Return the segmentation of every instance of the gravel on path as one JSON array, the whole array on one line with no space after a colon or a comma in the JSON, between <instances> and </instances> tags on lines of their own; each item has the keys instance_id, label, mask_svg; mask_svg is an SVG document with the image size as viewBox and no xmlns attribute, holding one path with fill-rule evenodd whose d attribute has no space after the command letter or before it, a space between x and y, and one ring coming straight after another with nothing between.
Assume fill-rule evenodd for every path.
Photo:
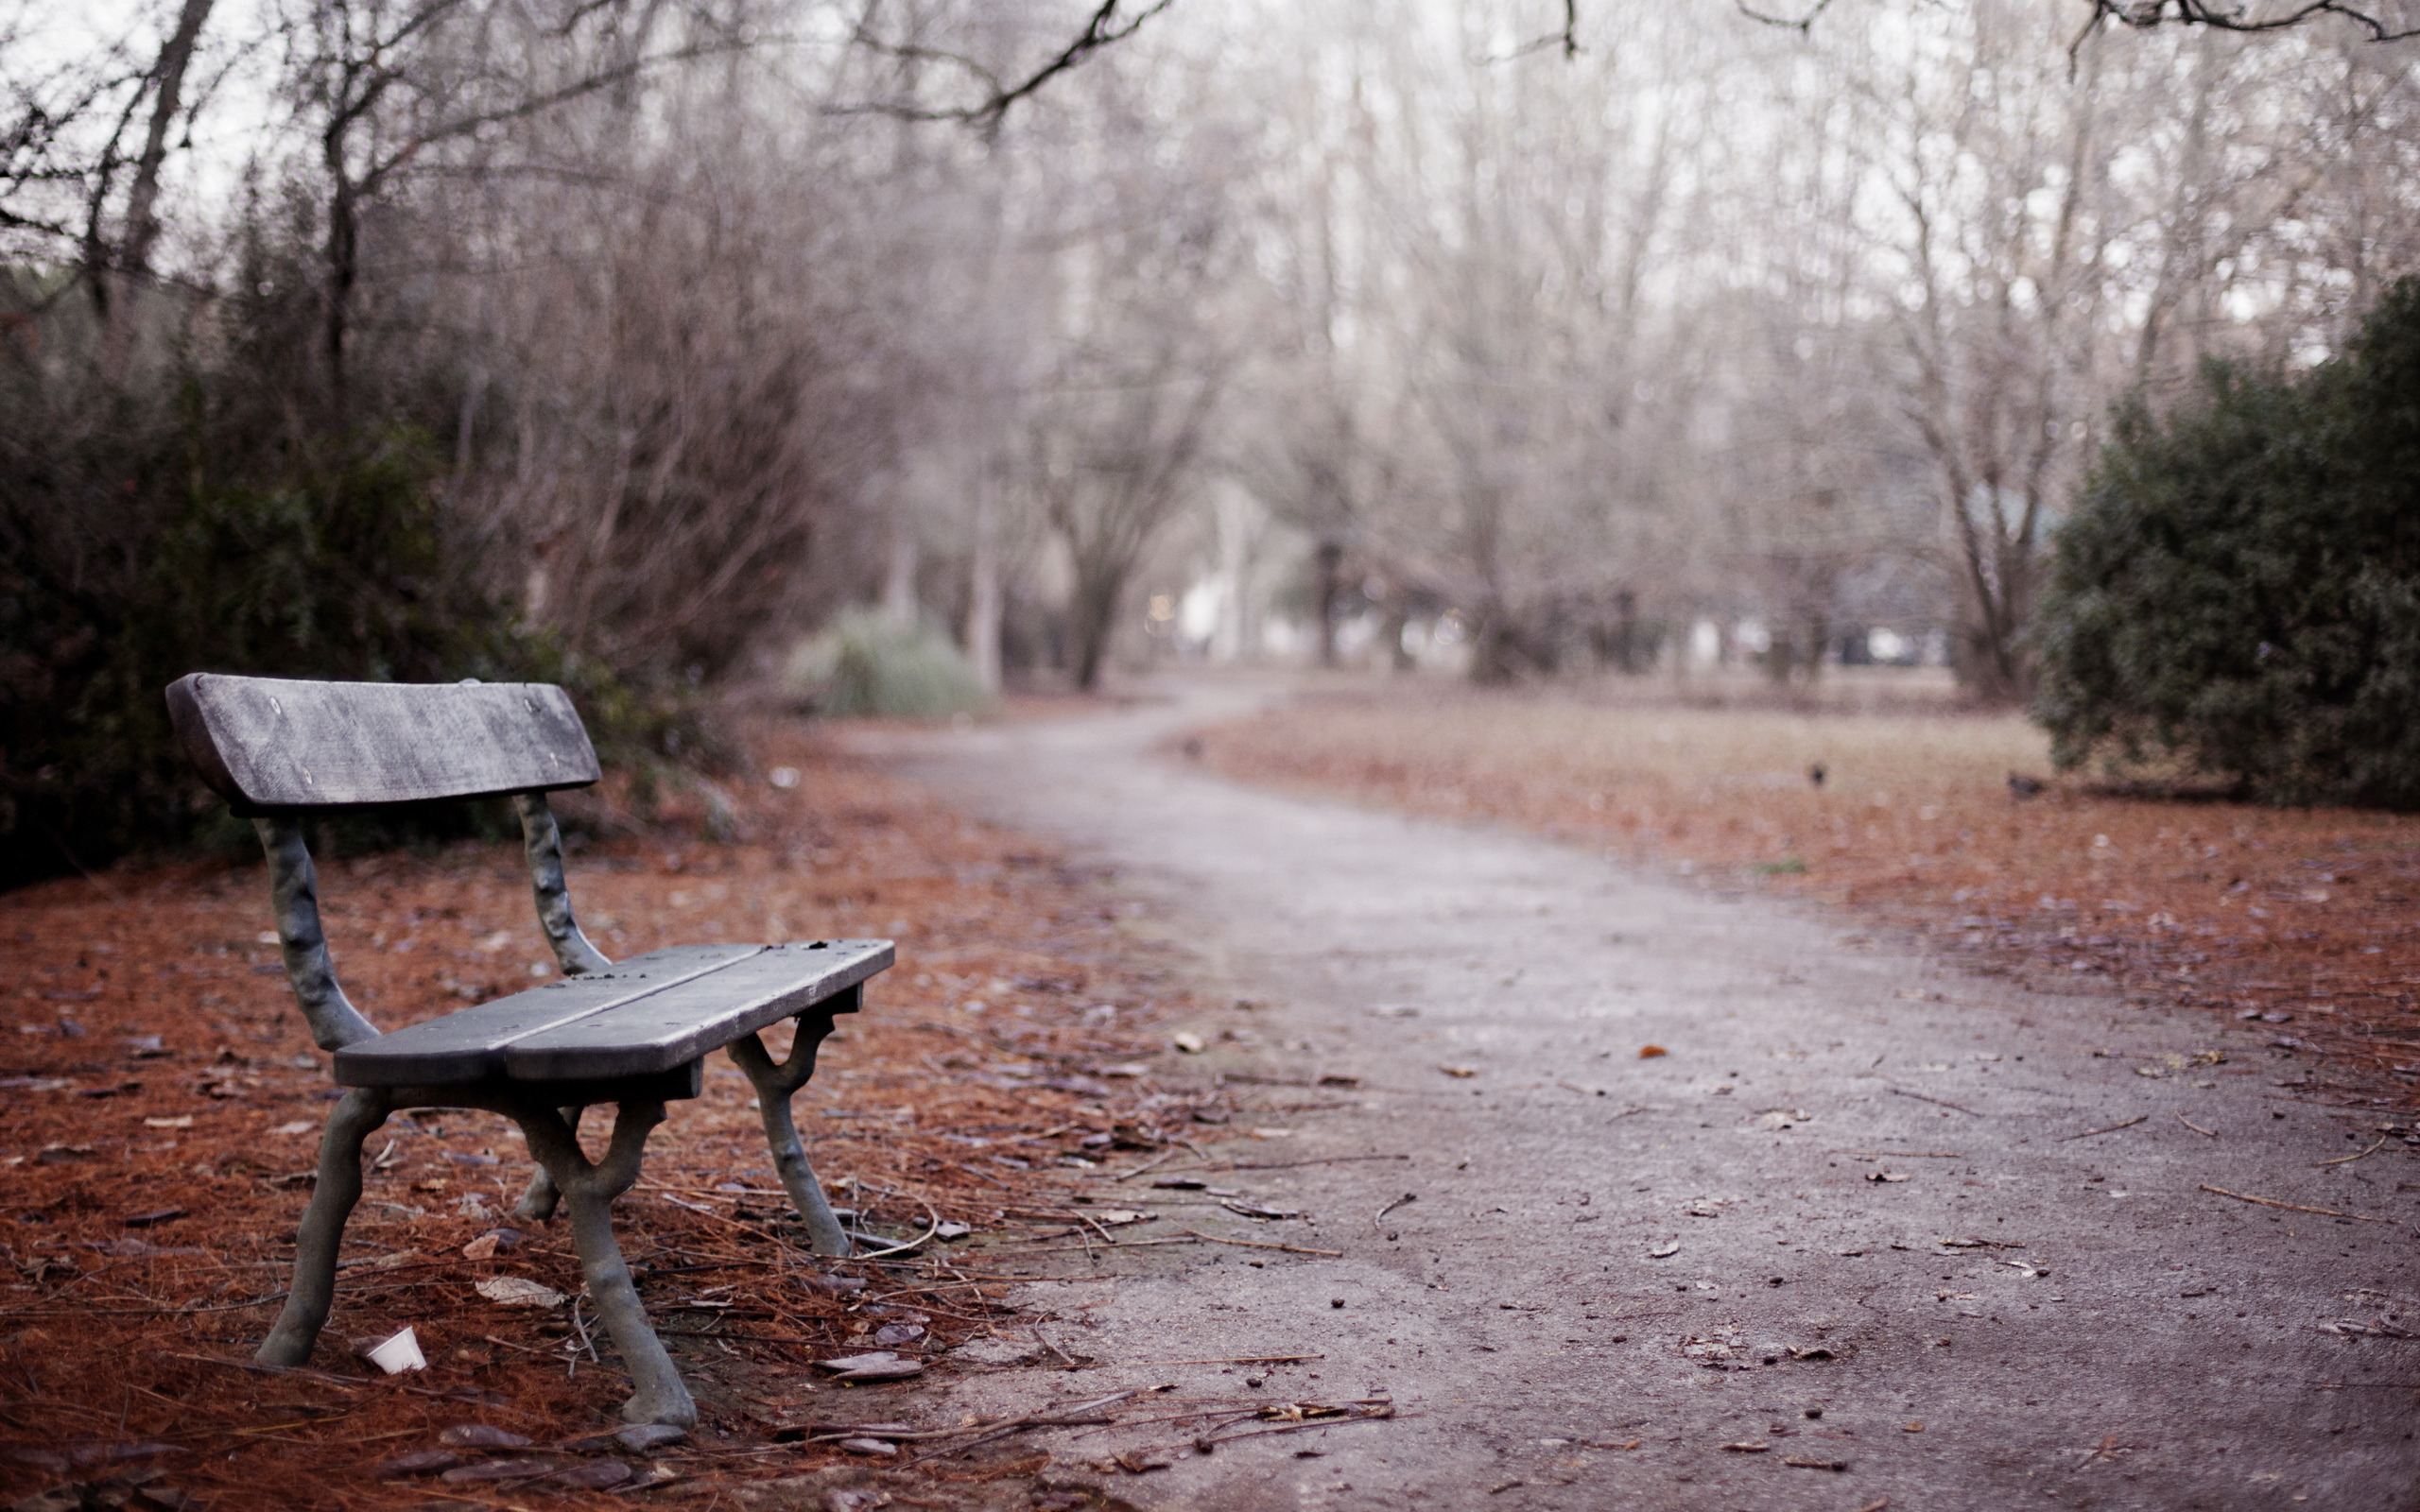
<instances>
[{"instance_id":1,"label":"gravel on path","mask_svg":"<svg viewBox=\"0 0 2420 1512\"><path fill-rule=\"evenodd\" d=\"M1156 1247L1132 1278L1034 1287L1051 1339L1088 1369L1006 1368L969 1377L951 1406L990 1415L1133 1388L1328 1401L1392 1399L1392 1419L1247 1439L1202 1453L1138 1430L1049 1441L1063 1464L1094 1457L1115 1495L1143 1507L2131 1508L2408 1508L2420 1474L2420 1299L2406 1150L2325 1164L2360 1149L2250 1032L2096 996L2044 996L1956 971L1809 908L1648 881L1579 849L1242 787L1148 752L1184 725L1238 713L1265 689L1200 682L1096 715L903 737L867 747L982 816L1059 838L1116 871L1144 928L1183 940L1210 989L1253 1003L1188 1025L1210 1048L1184 1067L1263 1078L1215 1156L1255 1164L1408 1154L1215 1176L1257 1205L1306 1214L1215 1230L1343 1253L1337 1259L1217 1246ZM1288 1354L1319 1358L1278 1366L1161 1364ZM1156 1230L1203 1225L1172 1206Z\"/></svg>"}]
</instances>

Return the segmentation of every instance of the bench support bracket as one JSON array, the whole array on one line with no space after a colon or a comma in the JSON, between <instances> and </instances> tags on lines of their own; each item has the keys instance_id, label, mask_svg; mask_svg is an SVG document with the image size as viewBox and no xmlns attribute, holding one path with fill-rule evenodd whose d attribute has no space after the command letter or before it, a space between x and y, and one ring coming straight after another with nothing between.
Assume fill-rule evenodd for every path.
<instances>
[{"instance_id":1,"label":"bench support bracket","mask_svg":"<svg viewBox=\"0 0 2420 1512\"><path fill-rule=\"evenodd\" d=\"M556 1107L566 1090L600 1090L597 1083L537 1084L525 1092L489 1086L350 1090L333 1111L323 1136L318 1184L297 1237L296 1270L285 1309L256 1357L265 1364L291 1366L305 1365L330 1314L342 1231L362 1193L361 1144L397 1109L423 1107L471 1108L510 1116L520 1125L568 1218L584 1281L635 1388L621 1413L628 1421L693 1426L697 1409L665 1347L650 1325L612 1228L611 1206L638 1177L646 1139L666 1117L662 1091L635 1086L620 1103L608 1151L592 1163L579 1149L576 1129L579 1109Z\"/></svg>"},{"instance_id":2,"label":"bench support bracket","mask_svg":"<svg viewBox=\"0 0 2420 1512\"><path fill-rule=\"evenodd\" d=\"M854 1010L856 991L853 988L844 1001L820 1005L797 1017L794 1042L786 1059L776 1064L755 1033L733 1040L726 1048L731 1060L748 1075L757 1094L760 1115L776 1173L807 1231L813 1254L842 1259L854 1253L852 1244L833 1211L808 1162L792 1115L791 1096L811 1078L821 1042L832 1031L834 1012Z\"/></svg>"},{"instance_id":3,"label":"bench support bracket","mask_svg":"<svg viewBox=\"0 0 2420 1512\"><path fill-rule=\"evenodd\" d=\"M513 1110L530 1146L561 1194L589 1292L636 1388L621 1411L626 1421L690 1427L698 1420L697 1409L669 1355L650 1325L613 1231L611 1204L637 1179L646 1137L666 1117L663 1103L631 1101L619 1106L608 1151L600 1161L590 1162L579 1148L572 1123L551 1106L525 1106Z\"/></svg>"}]
</instances>

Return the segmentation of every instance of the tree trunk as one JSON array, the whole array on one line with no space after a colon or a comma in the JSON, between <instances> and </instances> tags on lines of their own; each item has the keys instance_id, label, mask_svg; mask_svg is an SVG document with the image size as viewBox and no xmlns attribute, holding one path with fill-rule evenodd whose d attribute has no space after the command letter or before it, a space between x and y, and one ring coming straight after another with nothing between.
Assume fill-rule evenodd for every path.
<instances>
[{"instance_id":1,"label":"tree trunk","mask_svg":"<svg viewBox=\"0 0 2420 1512\"><path fill-rule=\"evenodd\" d=\"M1332 670L1337 664L1337 608L1340 593L1340 570L1343 549L1341 542L1322 540L1316 550L1318 636L1318 666Z\"/></svg>"},{"instance_id":2,"label":"tree trunk","mask_svg":"<svg viewBox=\"0 0 2420 1512\"><path fill-rule=\"evenodd\" d=\"M1414 671L1417 663L1404 644L1409 616L1409 596L1400 584L1390 582L1383 601L1380 638L1387 655L1390 671L1399 674Z\"/></svg>"},{"instance_id":3,"label":"tree trunk","mask_svg":"<svg viewBox=\"0 0 2420 1512\"><path fill-rule=\"evenodd\" d=\"M974 540L969 573L968 606L964 627L964 646L986 693L997 694L1001 686L1001 626L1003 604L996 538L996 484L988 467L976 482L974 504Z\"/></svg>"},{"instance_id":4,"label":"tree trunk","mask_svg":"<svg viewBox=\"0 0 2420 1512\"><path fill-rule=\"evenodd\" d=\"M152 111L144 146L130 190L123 238L114 261L115 297L108 300L99 365L104 382L113 387L124 381L134 345L141 284L149 271L149 259L161 232L157 211L161 171L168 150L168 137L182 103L182 83L215 0L183 0L175 29L164 44L151 77Z\"/></svg>"},{"instance_id":5,"label":"tree trunk","mask_svg":"<svg viewBox=\"0 0 2420 1512\"><path fill-rule=\"evenodd\" d=\"M1123 574L1113 576L1103 575L1079 580L1071 608L1076 649L1075 682L1080 691L1090 692L1096 688L1109 651L1117 604L1122 595Z\"/></svg>"},{"instance_id":6,"label":"tree trunk","mask_svg":"<svg viewBox=\"0 0 2420 1512\"><path fill-rule=\"evenodd\" d=\"M903 502L894 496L890 521L890 532L880 607L884 618L904 627L914 627L919 613L916 580L919 563L919 544Z\"/></svg>"}]
</instances>

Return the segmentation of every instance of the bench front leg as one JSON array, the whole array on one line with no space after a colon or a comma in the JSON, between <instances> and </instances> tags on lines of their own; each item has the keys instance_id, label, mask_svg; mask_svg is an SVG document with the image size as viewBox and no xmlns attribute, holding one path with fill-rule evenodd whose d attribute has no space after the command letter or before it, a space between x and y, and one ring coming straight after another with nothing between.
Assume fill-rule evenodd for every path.
<instances>
[{"instance_id":1,"label":"bench front leg","mask_svg":"<svg viewBox=\"0 0 2420 1512\"><path fill-rule=\"evenodd\" d=\"M636 1388L620 1411L625 1421L691 1427L699 1420L695 1403L647 1315L612 1228L612 1204L638 1177L645 1139L666 1116L662 1102L630 1102L619 1106L611 1143L603 1160L591 1164L579 1149L574 1127L556 1108L543 1105L515 1109L514 1115L562 1198L588 1290Z\"/></svg>"},{"instance_id":2,"label":"bench front leg","mask_svg":"<svg viewBox=\"0 0 2420 1512\"><path fill-rule=\"evenodd\" d=\"M345 1225L362 1192L360 1152L363 1142L387 1121L391 1106L389 1094L379 1089L352 1089L338 1101L324 1127L316 1189L298 1231L295 1270L285 1303L272 1331L255 1356L261 1364L297 1367L306 1363L330 1313L338 1253Z\"/></svg>"},{"instance_id":3,"label":"bench front leg","mask_svg":"<svg viewBox=\"0 0 2420 1512\"><path fill-rule=\"evenodd\" d=\"M820 1044L834 1027L831 1010L812 1010L797 1019L795 1036L788 1057L777 1065L755 1034L743 1036L726 1047L731 1059L748 1075L756 1092L761 1119L776 1172L808 1233L810 1250L819 1256L844 1258L854 1253L853 1245L831 1208L808 1162L792 1115L791 1097L812 1075Z\"/></svg>"}]
</instances>

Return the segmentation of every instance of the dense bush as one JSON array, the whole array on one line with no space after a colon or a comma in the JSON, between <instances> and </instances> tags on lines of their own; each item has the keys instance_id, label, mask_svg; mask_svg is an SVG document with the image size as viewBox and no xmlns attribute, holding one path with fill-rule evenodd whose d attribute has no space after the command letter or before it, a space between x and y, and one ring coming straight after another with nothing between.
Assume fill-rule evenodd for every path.
<instances>
[{"instance_id":1,"label":"dense bush","mask_svg":"<svg viewBox=\"0 0 2420 1512\"><path fill-rule=\"evenodd\" d=\"M415 681L531 679L570 683L609 762L683 758L709 746L691 700L641 689L520 627L486 550L448 515L442 461L411 421L410 394L381 396L381 421L343 429L308 411L307 367L270 309L225 309L182 352L113 384L92 378L92 327L76 302L24 278L4 289L20 318L0 328L0 887L77 867L95 868L135 848L204 840L248 841L191 778L166 722L163 687L189 670ZM406 819L404 833L467 822L458 815Z\"/></svg>"},{"instance_id":2,"label":"dense bush","mask_svg":"<svg viewBox=\"0 0 2420 1512\"><path fill-rule=\"evenodd\" d=\"M928 625L901 623L875 610L855 610L842 612L828 629L801 644L785 667L785 678L794 690L813 699L817 713L840 717L873 715L936 717L980 709L989 698L971 662L946 634Z\"/></svg>"},{"instance_id":3,"label":"dense bush","mask_svg":"<svg viewBox=\"0 0 2420 1512\"><path fill-rule=\"evenodd\" d=\"M2213 363L2197 396L2164 417L2129 404L2060 536L2036 629L2043 675L2033 710L2052 734L2055 760L2069 768L2098 755L2118 770L2147 763L2225 779L2269 800L2420 807L2420 278L2395 284L2342 355L2297 376Z\"/></svg>"}]
</instances>

